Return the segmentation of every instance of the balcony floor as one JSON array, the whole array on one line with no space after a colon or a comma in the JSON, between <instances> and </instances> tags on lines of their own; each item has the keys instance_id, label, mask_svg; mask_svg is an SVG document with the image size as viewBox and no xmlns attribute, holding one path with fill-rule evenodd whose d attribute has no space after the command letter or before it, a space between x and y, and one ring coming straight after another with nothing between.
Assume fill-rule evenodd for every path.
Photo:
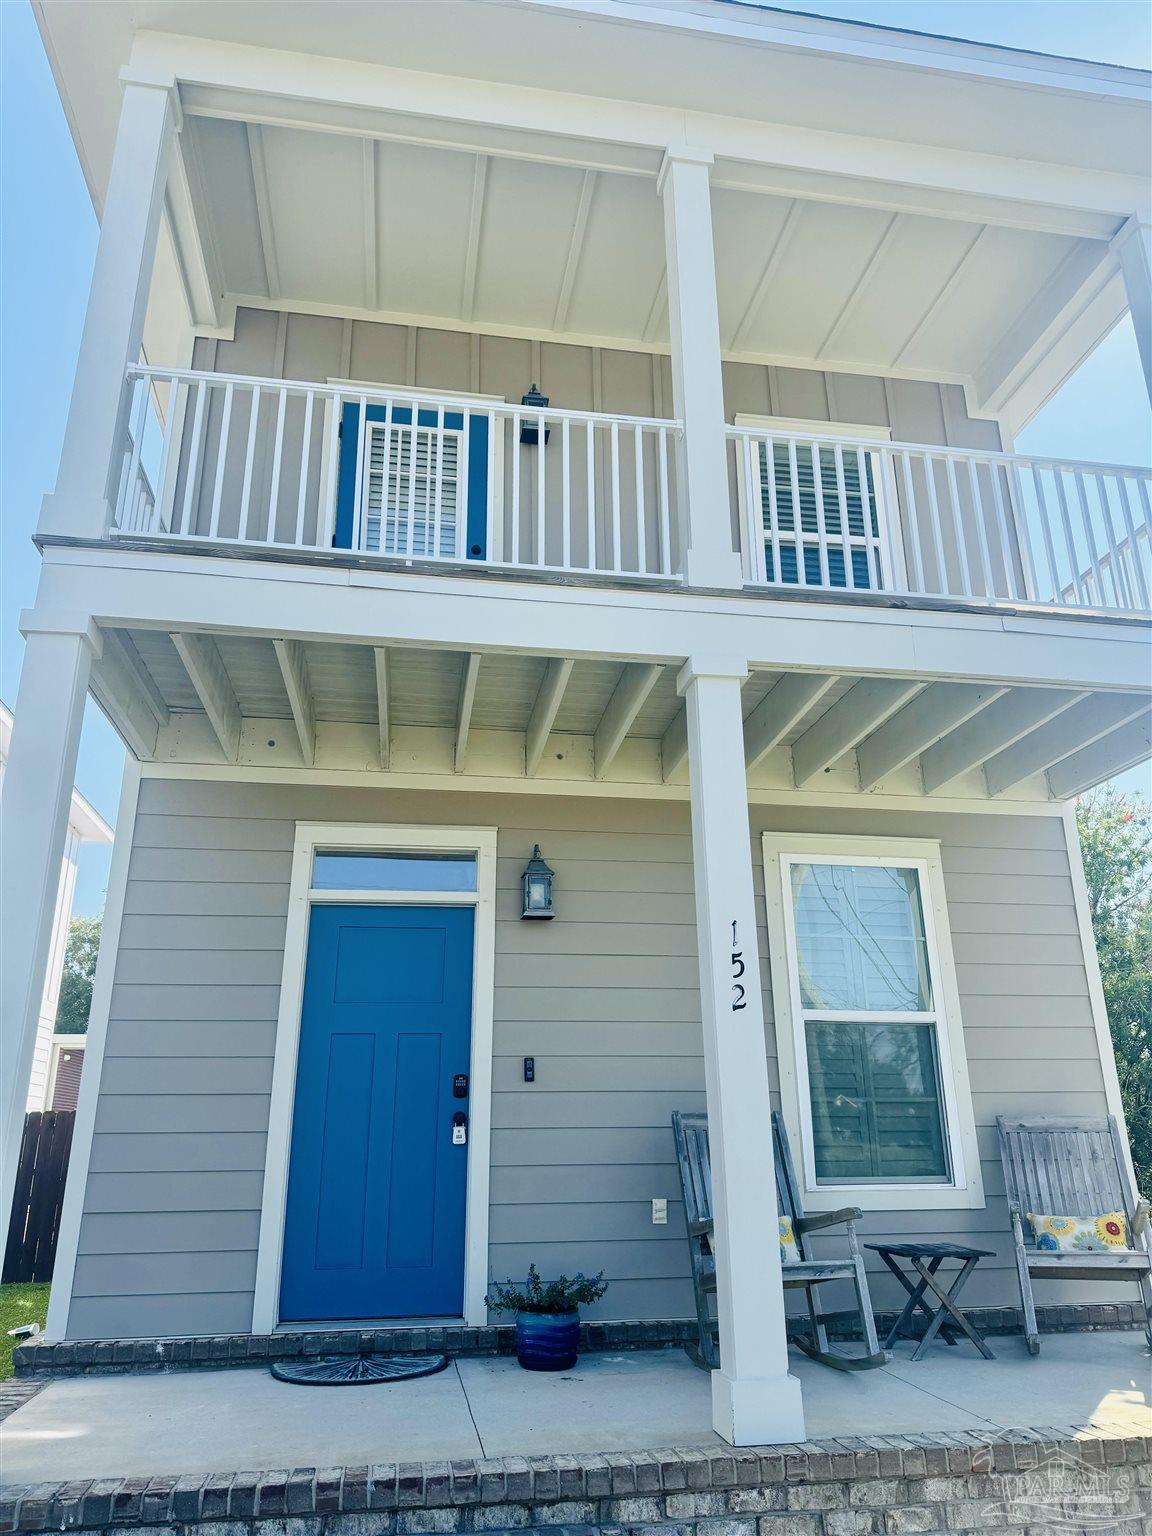
<instances>
[{"instance_id":1,"label":"balcony floor","mask_svg":"<svg viewBox=\"0 0 1152 1536\"><path fill-rule=\"evenodd\" d=\"M82 1377L52 1382L8 1419L0 1434L5 1483L214 1472L270 1467L318 1467L486 1456L573 1454L721 1446L711 1424L709 1377L676 1348L586 1355L574 1370L556 1375L523 1372L512 1359L458 1359L437 1376L352 1391L320 1391L281 1384L260 1368ZM993 1338L996 1360L986 1362L967 1346L935 1349L920 1363L910 1362L911 1344L900 1343L889 1367L847 1376L792 1354L791 1368L803 1383L808 1438L1044 1427L1051 1422L1128 1435L1152 1432L1148 1350L1141 1332L1045 1335L1039 1358L1028 1357L1021 1337Z\"/></svg>"}]
</instances>

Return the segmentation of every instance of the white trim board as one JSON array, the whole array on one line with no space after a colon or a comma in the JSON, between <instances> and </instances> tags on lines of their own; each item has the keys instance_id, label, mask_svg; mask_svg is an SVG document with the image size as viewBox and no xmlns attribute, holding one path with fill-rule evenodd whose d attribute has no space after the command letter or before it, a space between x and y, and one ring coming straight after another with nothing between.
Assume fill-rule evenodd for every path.
<instances>
[{"instance_id":1,"label":"white trim board","mask_svg":"<svg viewBox=\"0 0 1152 1536\"><path fill-rule=\"evenodd\" d=\"M495 938L496 828L298 822L294 844L279 1012L277 1023L251 1331L267 1334L279 1326L279 1298L293 1110L310 911L314 902L353 901L359 904L404 905L469 905L475 908L470 1116L468 1151L464 1292L464 1323L480 1327L488 1321L484 1298L487 1291ZM314 851L318 847L475 852L477 859L476 892L312 891L311 876Z\"/></svg>"},{"instance_id":2,"label":"white trim board","mask_svg":"<svg viewBox=\"0 0 1152 1536\"><path fill-rule=\"evenodd\" d=\"M848 1203L866 1210L909 1211L984 1208L985 1201L939 844L933 840L844 835L780 834L766 832L762 836L770 966L783 1117L794 1147L804 1206L814 1211L838 1209ZM936 1046L952 1173L949 1184L817 1183L814 1171L810 1104L791 906L787 883L788 863L808 859L844 863L899 864L919 872L926 935L936 994Z\"/></svg>"},{"instance_id":3,"label":"white trim board","mask_svg":"<svg viewBox=\"0 0 1152 1536\"><path fill-rule=\"evenodd\" d=\"M131 754L126 754L110 868L101 941L94 982L88 1029L85 1039L85 1062L80 1084L45 1333L46 1339L66 1339L106 1045L115 970L118 958L130 859L134 836L142 767Z\"/></svg>"}]
</instances>

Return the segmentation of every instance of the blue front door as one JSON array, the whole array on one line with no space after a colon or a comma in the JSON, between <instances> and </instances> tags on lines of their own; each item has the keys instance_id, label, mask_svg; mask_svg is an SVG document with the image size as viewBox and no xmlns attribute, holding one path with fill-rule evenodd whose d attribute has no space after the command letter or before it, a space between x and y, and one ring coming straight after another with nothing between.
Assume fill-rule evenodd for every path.
<instances>
[{"instance_id":1,"label":"blue front door","mask_svg":"<svg viewBox=\"0 0 1152 1536\"><path fill-rule=\"evenodd\" d=\"M463 1307L467 1146L453 1131L453 1115L469 1112L469 1099L453 1093L469 1086L474 912L470 908L319 905L312 909L301 1022L281 1285L281 1321L461 1315Z\"/></svg>"}]
</instances>

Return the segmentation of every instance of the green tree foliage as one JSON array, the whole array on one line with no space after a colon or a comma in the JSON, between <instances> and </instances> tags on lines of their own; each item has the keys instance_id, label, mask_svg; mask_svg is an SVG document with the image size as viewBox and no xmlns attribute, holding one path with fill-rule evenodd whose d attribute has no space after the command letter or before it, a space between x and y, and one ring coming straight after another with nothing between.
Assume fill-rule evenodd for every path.
<instances>
[{"instance_id":1,"label":"green tree foliage","mask_svg":"<svg viewBox=\"0 0 1152 1536\"><path fill-rule=\"evenodd\" d=\"M1106 788L1082 797L1076 808L1095 938L1137 1179L1142 1192L1152 1196L1152 806Z\"/></svg>"},{"instance_id":2,"label":"green tree foliage","mask_svg":"<svg viewBox=\"0 0 1152 1536\"><path fill-rule=\"evenodd\" d=\"M100 943L102 922L100 918L75 917L71 921L67 945L55 1026L58 1033L86 1033L92 998L93 981Z\"/></svg>"}]
</instances>

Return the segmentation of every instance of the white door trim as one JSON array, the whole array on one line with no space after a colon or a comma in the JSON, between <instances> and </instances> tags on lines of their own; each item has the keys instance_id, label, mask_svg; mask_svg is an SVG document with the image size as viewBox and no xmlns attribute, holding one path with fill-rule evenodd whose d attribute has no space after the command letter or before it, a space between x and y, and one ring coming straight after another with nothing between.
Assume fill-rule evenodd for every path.
<instances>
[{"instance_id":1,"label":"white door trim","mask_svg":"<svg viewBox=\"0 0 1152 1536\"><path fill-rule=\"evenodd\" d=\"M464 1322L477 1327L488 1321L484 1298L487 1290L495 935L496 829L298 822L294 844L280 1000L276 1036L252 1322L253 1333L269 1333L279 1325L279 1299L294 1098L310 909L316 902L353 902L358 904L467 905L475 909L469 1148L468 1152L464 1294ZM397 891L312 891L311 872L316 848L476 853L478 886L475 892Z\"/></svg>"}]
</instances>

